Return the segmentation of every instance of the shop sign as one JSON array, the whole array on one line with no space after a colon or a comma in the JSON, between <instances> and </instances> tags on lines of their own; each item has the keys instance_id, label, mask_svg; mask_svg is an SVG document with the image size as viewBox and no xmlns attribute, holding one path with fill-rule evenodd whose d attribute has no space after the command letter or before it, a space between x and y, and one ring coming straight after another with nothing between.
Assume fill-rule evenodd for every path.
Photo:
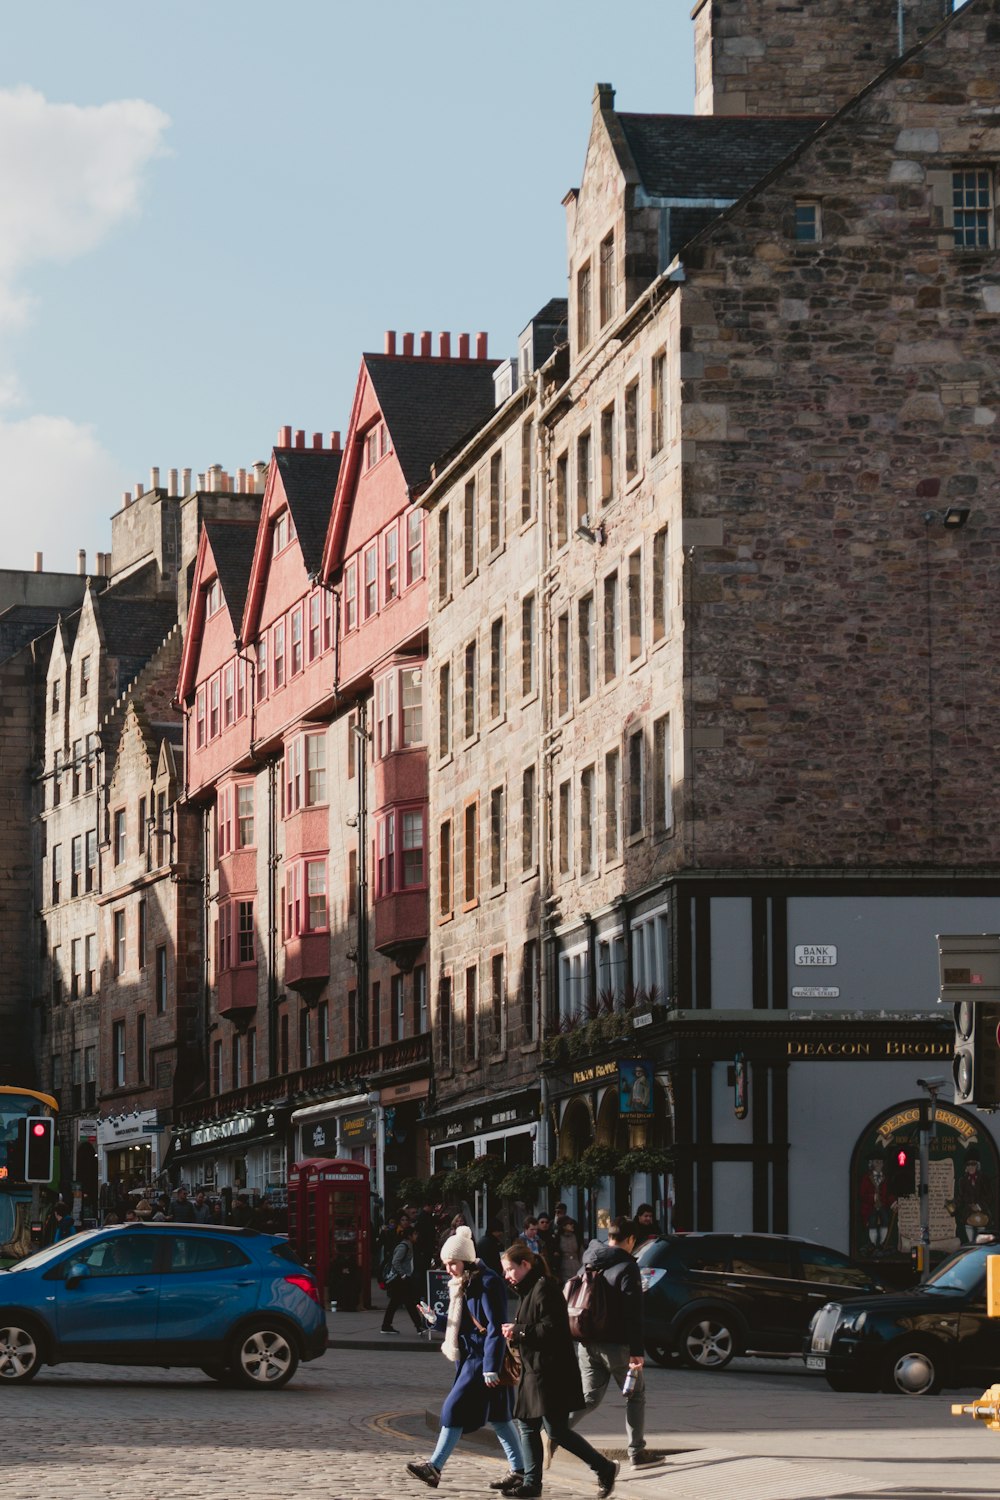
<instances>
[{"instance_id":1,"label":"shop sign","mask_svg":"<svg viewBox=\"0 0 1000 1500\"><path fill-rule=\"evenodd\" d=\"M99 1121L95 1119L78 1119L77 1124L77 1138L78 1144L88 1143L93 1146L97 1145Z\"/></svg>"},{"instance_id":2,"label":"shop sign","mask_svg":"<svg viewBox=\"0 0 1000 1500\"><path fill-rule=\"evenodd\" d=\"M840 997L840 988L835 986L793 986L791 992L793 998L818 999L835 999Z\"/></svg>"},{"instance_id":3,"label":"shop sign","mask_svg":"<svg viewBox=\"0 0 1000 1500\"><path fill-rule=\"evenodd\" d=\"M736 1119L741 1120L747 1118L749 1099L749 1077L745 1055L741 1051L735 1055L733 1067L733 1081L734 1089L733 1112Z\"/></svg>"},{"instance_id":4,"label":"shop sign","mask_svg":"<svg viewBox=\"0 0 1000 1500\"><path fill-rule=\"evenodd\" d=\"M618 1071L618 1061L601 1063L582 1069L574 1070L572 1077L574 1084L585 1084L602 1080L617 1075Z\"/></svg>"},{"instance_id":5,"label":"shop sign","mask_svg":"<svg viewBox=\"0 0 1000 1500\"><path fill-rule=\"evenodd\" d=\"M107 1117L96 1122L97 1135L102 1145L147 1135L159 1131L158 1115L156 1110L134 1111L126 1115Z\"/></svg>"},{"instance_id":6,"label":"shop sign","mask_svg":"<svg viewBox=\"0 0 1000 1500\"><path fill-rule=\"evenodd\" d=\"M654 1065L650 1060L618 1061L619 1115L631 1120L650 1119L653 1113L653 1093Z\"/></svg>"},{"instance_id":7,"label":"shop sign","mask_svg":"<svg viewBox=\"0 0 1000 1500\"><path fill-rule=\"evenodd\" d=\"M212 1123L193 1130L190 1135L190 1143L192 1147L245 1136L253 1130L255 1121L251 1114L228 1120Z\"/></svg>"},{"instance_id":8,"label":"shop sign","mask_svg":"<svg viewBox=\"0 0 1000 1500\"><path fill-rule=\"evenodd\" d=\"M930 1060L952 1058L953 1042L949 1039L929 1041L892 1038L879 1040L839 1040L817 1041L793 1040L786 1042L786 1057L797 1059L838 1060L867 1060L878 1061L912 1059Z\"/></svg>"},{"instance_id":9,"label":"shop sign","mask_svg":"<svg viewBox=\"0 0 1000 1500\"><path fill-rule=\"evenodd\" d=\"M322 1152L335 1149L336 1145L336 1121L325 1121L303 1129L303 1146L315 1152Z\"/></svg>"},{"instance_id":10,"label":"shop sign","mask_svg":"<svg viewBox=\"0 0 1000 1500\"><path fill-rule=\"evenodd\" d=\"M836 945L830 944L804 944L794 946L794 961L797 966L812 967L836 966L838 951Z\"/></svg>"},{"instance_id":11,"label":"shop sign","mask_svg":"<svg viewBox=\"0 0 1000 1500\"><path fill-rule=\"evenodd\" d=\"M374 1121L371 1113L367 1112L359 1115L341 1117L339 1121L341 1141L348 1146L353 1146L372 1143L374 1139Z\"/></svg>"}]
</instances>

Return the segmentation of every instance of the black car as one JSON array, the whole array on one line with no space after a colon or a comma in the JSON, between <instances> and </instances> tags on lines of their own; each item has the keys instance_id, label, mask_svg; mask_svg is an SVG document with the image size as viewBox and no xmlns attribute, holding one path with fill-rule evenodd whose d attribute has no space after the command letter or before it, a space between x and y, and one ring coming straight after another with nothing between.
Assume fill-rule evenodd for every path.
<instances>
[{"instance_id":1,"label":"black car","mask_svg":"<svg viewBox=\"0 0 1000 1500\"><path fill-rule=\"evenodd\" d=\"M637 1253L644 1289L645 1338L649 1355L664 1366L678 1358L699 1369L723 1369L737 1354L798 1357L804 1335L816 1310L848 1289L853 1294L884 1292L884 1285L868 1270L857 1267L842 1253L798 1238L768 1234L699 1232L659 1237L643 1244Z\"/></svg>"},{"instance_id":2,"label":"black car","mask_svg":"<svg viewBox=\"0 0 1000 1500\"><path fill-rule=\"evenodd\" d=\"M963 1249L943 1264L924 1285L878 1298L837 1299L816 1312L804 1349L807 1367L823 1371L831 1388L837 1391L883 1391L914 1395L935 1394L941 1387L993 1383L1000 1368L1000 1321L986 1317L986 1258L1000 1250L995 1244Z\"/></svg>"}]
</instances>

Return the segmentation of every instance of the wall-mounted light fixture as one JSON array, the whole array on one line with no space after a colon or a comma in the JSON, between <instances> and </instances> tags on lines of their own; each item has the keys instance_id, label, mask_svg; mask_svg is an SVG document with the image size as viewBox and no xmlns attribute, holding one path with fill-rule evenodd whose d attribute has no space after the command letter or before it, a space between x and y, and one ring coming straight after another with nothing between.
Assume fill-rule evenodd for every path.
<instances>
[{"instance_id":1,"label":"wall-mounted light fixture","mask_svg":"<svg viewBox=\"0 0 1000 1500\"><path fill-rule=\"evenodd\" d=\"M605 526L601 522L592 527L586 520L581 520L576 527L576 535L595 545L604 545L606 538Z\"/></svg>"},{"instance_id":2,"label":"wall-mounted light fixture","mask_svg":"<svg viewBox=\"0 0 1000 1500\"><path fill-rule=\"evenodd\" d=\"M967 523L970 513L970 508L966 506L950 506L943 513L936 511L927 511L924 515L924 521L927 526L936 522L940 523L945 529L954 530L962 529Z\"/></svg>"}]
</instances>

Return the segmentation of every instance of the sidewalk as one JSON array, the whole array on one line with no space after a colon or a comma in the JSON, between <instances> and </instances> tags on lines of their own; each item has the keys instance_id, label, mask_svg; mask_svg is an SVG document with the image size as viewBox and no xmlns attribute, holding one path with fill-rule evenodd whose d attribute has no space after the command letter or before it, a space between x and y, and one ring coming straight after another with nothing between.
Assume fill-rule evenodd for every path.
<instances>
[{"instance_id":1,"label":"sidewalk","mask_svg":"<svg viewBox=\"0 0 1000 1500\"><path fill-rule=\"evenodd\" d=\"M387 1300L384 1292L373 1286L373 1307L354 1312L328 1311L329 1348L418 1352L436 1352L440 1343L440 1335L432 1333L430 1338L418 1338L413 1329L409 1316L403 1308L398 1309L393 1324L399 1331L396 1336L381 1334L380 1328Z\"/></svg>"}]
</instances>

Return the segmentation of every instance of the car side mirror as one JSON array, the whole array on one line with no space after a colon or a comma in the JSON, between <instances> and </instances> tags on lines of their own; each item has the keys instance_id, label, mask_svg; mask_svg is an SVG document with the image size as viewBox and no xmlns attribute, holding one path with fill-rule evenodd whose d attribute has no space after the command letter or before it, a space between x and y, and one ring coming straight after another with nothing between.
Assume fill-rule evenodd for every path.
<instances>
[{"instance_id":1,"label":"car side mirror","mask_svg":"<svg viewBox=\"0 0 1000 1500\"><path fill-rule=\"evenodd\" d=\"M84 1261L72 1261L68 1267L65 1282L67 1288L72 1289L78 1286L80 1282L88 1278L90 1274L89 1267Z\"/></svg>"}]
</instances>

